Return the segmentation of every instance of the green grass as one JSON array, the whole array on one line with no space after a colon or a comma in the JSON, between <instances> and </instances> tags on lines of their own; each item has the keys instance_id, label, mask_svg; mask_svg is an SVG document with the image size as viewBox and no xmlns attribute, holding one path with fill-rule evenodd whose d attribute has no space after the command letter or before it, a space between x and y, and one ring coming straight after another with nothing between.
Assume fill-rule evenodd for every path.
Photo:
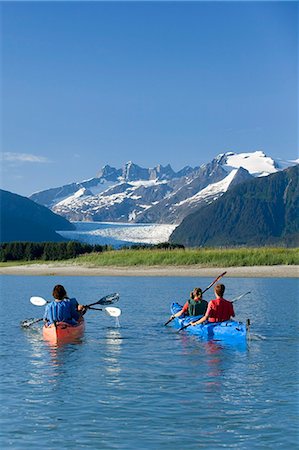
<instances>
[{"instance_id":1,"label":"green grass","mask_svg":"<svg viewBox=\"0 0 299 450\"><path fill-rule=\"evenodd\" d=\"M55 263L58 261L54 261L36 260L29 260L31 261L26 260L23 260L19 261L14 261L0 262L0 267L10 267L26 265L33 265L37 264L41 265L45 265L49 263Z\"/></svg>"},{"instance_id":2,"label":"green grass","mask_svg":"<svg viewBox=\"0 0 299 450\"><path fill-rule=\"evenodd\" d=\"M130 266L184 266L199 265L202 267L214 267L255 266L264 265L268 266L279 265L299 265L299 249L273 248L258 248L214 249L186 249L162 250L158 249L152 250L147 249L129 250L116 250L99 253L92 253L79 256L77 258L63 261L45 261L41 260L31 261L13 261L4 263L0 263L0 267L4 267L28 264L44 264L75 265L92 267L109 266L121 267Z\"/></svg>"},{"instance_id":3,"label":"green grass","mask_svg":"<svg viewBox=\"0 0 299 450\"><path fill-rule=\"evenodd\" d=\"M96 253L91 253L87 255L82 255L72 261L78 265L99 266L178 266L200 265L204 267L233 266L284 265L299 265L299 249L271 248L247 248L245 249L189 249L183 250L179 249L171 250L150 250L146 249L140 250L126 250L110 251L98 254Z\"/></svg>"}]
</instances>

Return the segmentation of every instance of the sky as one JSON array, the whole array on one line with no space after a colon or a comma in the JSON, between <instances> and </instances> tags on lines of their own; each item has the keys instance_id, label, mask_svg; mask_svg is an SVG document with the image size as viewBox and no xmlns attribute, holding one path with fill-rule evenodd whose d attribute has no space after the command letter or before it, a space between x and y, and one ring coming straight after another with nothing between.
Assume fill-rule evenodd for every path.
<instances>
[{"instance_id":1,"label":"sky","mask_svg":"<svg viewBox=\"0 0 299 450\"><path fill-rule=\"evenodd\" d=\"M129 160L143 167L171 164L175 171L187 165L196 166L210 161L217 155L228 151L243 152L262 150L271 158L298 159L298 2L184 2L100 2L1 2L1 188L26 196L38 191L94 177L105 164L120 168Z\"/></svg>"}]
</instances>

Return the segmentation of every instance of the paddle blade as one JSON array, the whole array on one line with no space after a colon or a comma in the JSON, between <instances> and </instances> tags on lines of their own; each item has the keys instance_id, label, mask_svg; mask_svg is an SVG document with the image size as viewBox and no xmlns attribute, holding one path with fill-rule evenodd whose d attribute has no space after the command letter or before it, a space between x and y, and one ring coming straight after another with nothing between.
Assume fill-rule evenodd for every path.
<instances>
[{"instance_id":1,"label":"paddle blade","mask_svg":"<svg viewBox=\"0 0 299 450\"><path fill-rule=\"evenodd\" d=\"M113 294L109 294L100 299L96 304L106 305L114 303L119 301L119 297L120 297L118 293L111 293Z\"/></svg>"},{"instance_id":2,"label":"paddle blade","mask_svg":"<svg viewBox=\"0 0 299 450\"><path fill-rule=\"evenodd\" d=\"M108 307L104 308L104 309L107 315L108 315L112 317L119 317L121 314L121 310L120 308L112 307Z\"/></svg>"},{"instance_id":3,"label":"paddle blade","mask_svg":"<svg viewBox=\"0 0 299 450\"><path fill-rule=\"evenodd\" d=\"M36 296L34 296L30 298L30 301L33 305L38 306L43 306L47 304L47 302L44 298Z\"/></svg>"}]
</instances>

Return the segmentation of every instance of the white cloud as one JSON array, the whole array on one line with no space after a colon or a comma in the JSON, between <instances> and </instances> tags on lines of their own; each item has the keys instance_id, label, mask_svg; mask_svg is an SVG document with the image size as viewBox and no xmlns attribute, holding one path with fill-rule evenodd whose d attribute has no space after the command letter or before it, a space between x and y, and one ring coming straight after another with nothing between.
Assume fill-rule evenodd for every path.
<instances>
[{"instance_id":1,"label":"white cloud","mask_svg":"<svg viewBox=\"0 0 299 450\"><path fill-rule=\"evenodd\" d=\"M4 152L1 155L1 159L4 161L12 162L17 163L49 163L50 161L47 157L36 155L25 153Z\"/></svg>"}]
</instances>

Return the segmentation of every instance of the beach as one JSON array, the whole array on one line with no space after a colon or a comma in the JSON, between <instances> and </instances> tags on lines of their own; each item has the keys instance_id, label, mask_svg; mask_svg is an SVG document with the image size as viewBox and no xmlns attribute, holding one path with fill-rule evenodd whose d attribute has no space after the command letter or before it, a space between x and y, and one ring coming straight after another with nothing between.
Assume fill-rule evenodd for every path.
<instances>
[{"instance_id":1,"label":"beach","mask_svg":"<svg viewBox=\"0 0 299 450\"><path fill-rule=\"evenodd\" d=\"M132 276L149 277L173 277L177 276L188 277L202 277L209 276L214 277L227 270L227 276L234 277L238 277L285 278L298 278L299 272L299 265L293 265L257 266L231 267L203 267L194 265L192 266L147 266L125 267L113 266L93 267L74 265L62 265L58 264L37 264L0 267L0 275L7 275L32 276L114 276L134 277Z\"/></svg>"}]
</instances>

